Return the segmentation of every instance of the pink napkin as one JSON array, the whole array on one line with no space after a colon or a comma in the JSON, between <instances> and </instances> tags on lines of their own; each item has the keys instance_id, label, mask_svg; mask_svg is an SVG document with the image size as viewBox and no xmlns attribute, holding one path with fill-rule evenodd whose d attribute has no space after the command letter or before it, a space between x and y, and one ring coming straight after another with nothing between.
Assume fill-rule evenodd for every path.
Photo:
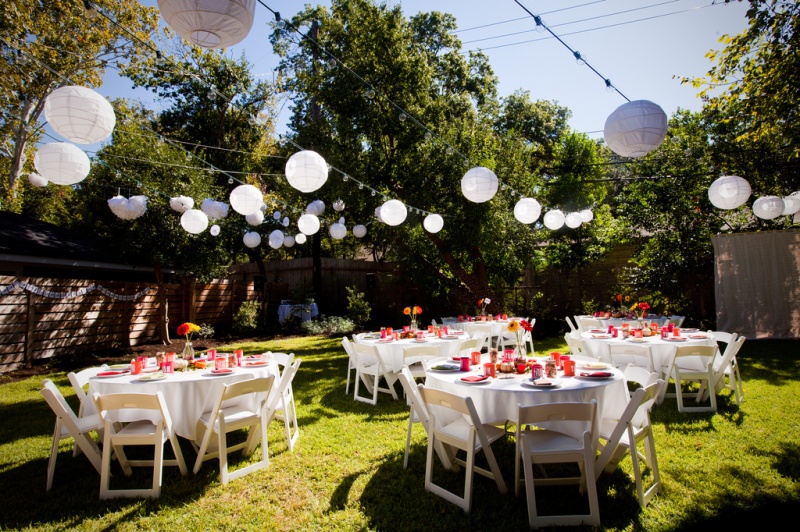
<instances>
[{"instance_id":1,"label":"pink napkin","mask_svg":"<svg viewBox=\"0 0 800 532\"><path fill-rule=\"evenodd\" d=\"M471 376L464 377L460 380L467 382L479 382L488 379L488 376L484 375L475 375Z\"/></svg>"},{"instance_id":2,"label":"pink napkin","mask_svg":"<svg viewBox=\"0 0 800 532\"><path fill-rule=\"evenodd\" d=\"M130 372L130 370L123 370L121 371L106 371L98 373L97 376L113 376L122 375L126 374Z\"/></svg>"},{"instance_id":3,"label":"pink napkin","mask_svg":"<svg viewBox=\"0 0 800 532\"><path fill-rule=\"evenodd\" d=\"M586 377L609 377L613 376L613 373L607 372L594 372L590 373L586 372L584 372L579 375Z\"/></svg>"}]
</instances>

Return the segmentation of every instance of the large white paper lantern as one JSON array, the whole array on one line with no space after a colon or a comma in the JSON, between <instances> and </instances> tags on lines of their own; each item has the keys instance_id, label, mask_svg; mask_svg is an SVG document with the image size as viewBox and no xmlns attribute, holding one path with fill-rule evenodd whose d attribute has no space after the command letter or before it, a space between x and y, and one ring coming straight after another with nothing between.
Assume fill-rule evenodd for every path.
<instances>
[{"instance_id":1,"label":"large white paper lantern","mask_svg":"<svg viewBox=\"0 0 800 532\"><path fill-rule=\"evenodd\" d=\"M520 222L524 224L530 224L535 222L539 217L541 213L541 206L538 201L532 198L521 198L516 204L514 208L514 217Z\"/></svg>"},{"instance_id":2,"label":"large white paper lantern","mask_svg":"<svg viewBox=\"0 0 800 532\"><path fill-rule=\"evenodd\" d=\"M206 198L201 205L201 210L207 215L210 220L219 220L225 218L229 211L229 206L225 203Z\"/></svg>"},{"instance_id":3,"label":"large white paper lantern","mask_svg":"<svg viewBox=\"0 0 800 532\"><path fill-rule=\"evenodd\" d=\"M792 195L790 195L782 198L784 202L784 209L781 215L792 215L799 211L800 211L800 197Z\"/></svg>"},{"instance_id":4,"label":"large white paper lantern","mask_svg":"<svg viewBox=\"0 0 800 532\"><path fill-rule=\"evenodd\" d=\"M756 216L763 219L772 219L776 218L782 214L784 209L784 203L782 198L775 196L764 196L755 200L753 207L753 211Z\"/></svg>"},{"instance_id":5,"label":"large white paper lantern","mask_svg":"<svg viewBox=\"0 0 800 532\"><path fill-rule=\"evenodd\" d=\"M428 232L433 233L438 233L443 227L444 222L442 216L438 214L430 214L426 216L423 222L423 226Z\"/></svg>"},{"instance_id":6,"label":"large white paper lantern","mask_svg":"<svg viewBox=\"0 0 800 532\"><path fill-rule=\"evenodd\" d=\"M283 246L290 248L294 246L295 244L295 237L291 236L292 235L288 235L284 237L283 242Z\"/></svg>"},{"instance_id":7,"label":"large white paper lantern","mask_svg":"<svg viewBox=\"0 0 800 532\"><path fill-rule=\"evenodd\" d=\"M305 150L293 154L287 161L285 169L287 180L292 187L302 192L312 192L322 187L326 181L328 176L328 167L323 157L314 151Z\"/></svg>"},{"instance_id":8,"label":"large white paper lantern","mask_svg":"<svg viewBox=\"0 0 800 532\"><path fill-rule=\"evenodd\" d=\"M170 199L169 203L171 208L179 213L183 213L190 209L194 208L194 201L191 197L183 196L178 196Z\"/></svg>"},{"instance_id":9,"label":"large white paper lantern","mask_svg":"<svg viewBox=\"0 0 800 532\"><path fill-rule=\"evenodd\" d=\"M636 100L621 105L607 118L604 128L604 139L609 148L616 153L625 157L640 157L654 150L661 144L667 133L668 117L660 106L648 100Z\"/></svg>"},{"instance_id":10,"label":"large white paper lantern","mask_svg":"<svg viewBox=\"0 0 800 532\"><path fill-rule=\"evenodd\" d=\"M190 209L183 213L181 217L181 225L186 231L192 234L198 234L203 232L209 226L209 219L205 212L197 209Z\"/></svg>"},{"instance_id":11,"label":"large white paper lantern","mask_svg":"<svg viewBox=\"0 0 800 532\"><path fill-rule=\"evenodd\" d=\"M587 223L593 220L594 216L593 212L589 209L585 209L580 211L580 216L583 223Z\"/></svg>"},{"instance_id":12,"label":"large white paper lantern","mask_svg":"<svg viewBox=\"0 0 800 532\"><path fill-rule=\"evenodd\" d=\"M319 230L320 226L320 222L317 216L310 214L304 214L300 216L297 222L298 227L301 232L306 235L313 235Z\"/></svg>"},{"instance_id":13,"label":"large white paper lantern","mask_svg":"<svg viewBox=\"0 0 800 532\"><path fill-rule=\"evenodd\" d=\"M283 246L283 242L285 236L283 232L279 230L275 230L270 233L268 241L269 246L274 249L278 249Z\"/></svg>"},{"instance_id":14,"label":"large white paper lantern","mask_svg":"<svg viewBox=\"0 0 800 532\"><path fill-rule=\"evenodd\" d=\"M304 244L307 240L306 234L300 233L295 236L295 242L300 245Z\"/></svg>"},{"instance_id":15,"label":"large white paper lantern","mask_svg":"<svg viewBox=\"0 0 800 532\"><path fill-rule=\"evenodd\" d=\"M391 226L396 226L402 224L405 220L407 216L407 208L401 201L393 199L385 202L381 207L380 215L384 223Z\"/></svg>"},{"instance_id":16,"label":"large white paper lantern","mask_svg":"<svg viewBox=\"0 0 800 532\"><path fill-rule=\"evenodd\" d=\"M246 232L243 237L243 244L249 248L254 248L260 245L261 241L261 237L259 233L255 232Z\"/></svg>"},{"instance_id":17,"label":"large white paper lantern","mask_svg":"<svg viewBox=\"0 0 800 532\"><path fill-rule=\"evenodd\" d=\"M220 234L220 226L215 224L216 225L212 225L209 231L211 235L216 237L217 236Z\"/></svg>"},{"instance_id":18,"label":"large white paper lantern","mask_svg":"<svg viewBox=\"0 0 800 532\"><path fill-rule=\"evenodd\" d=\"M462 178L461 185L463 195L469 200L476 203L480 203L488 201L496 194L498 187L498 178L492 171L484 167L476 167L469 170Z\"/></svg>"},{"instance_id":19,"label":"large white paper lantern","mask_svg":"<svg viewBox=\"0 0 800 532\"><path fill-rule=\"evenodd\" d=\"M329 231L332 238L336 240L341 240L346 236L347 232L346 226L342 223L336 222L338 223L331 224Z\"/></svg>"},{"instance_id":20,"label":"large white paper lantern","mask_svg":"<svg viewBox=\"0 0 800 532\"><path fill-rule=\"evenodd\" d=\"M158 0L159 9L162 17L177 34L190 43L206 48L228 48L242 41L248 34L253 24L255 13L255 0Z\"/></svg>"},{"instance_id":21,"label":"large white paper lantern","mask_svg":"<svg viewBox=\"0 0 800 532\"><path fill-rule=\"evenodd\" d=\"M549 229L554 230L560 229L564 224L565 220L565 216L561 210L555 209L549 211L544 215L543 222L545 226Z\"/></svg>"},{"instance_id":22,"label":"large white paper lantern","mask_svg":"<svg viewBox=\"0 0 800 532\"><path fill-rule=\"evenodd\" d=\"M73 144L61 142L43 144L37 151L34 157L34 165L38 173L43 177L53 183L61 185L71 185L83 181L88 175L91 167L89 158L82 150Z\"/></svg>"},{"instance_id":23,"label":"large white paper lantern","mask_svg":"<svg viewBox=\"0 0 800 532\"><path fill-rule=\"evenodd\" d=\"M324 201L317 199L308 204L306 210L307 213L319 216L323 213L325 209L325 205Z\"/></svg>"},{"instance_id":24,"label":"large white paper lantern","mask_svg":"<svg viewBox=\"0 0 800 532\"><path fill-rule=\"evenodd\" d=\"M48 180L37 173L33 172L28 174L28 180L31 185L39 188L46 187L48 183Z\"/></svg>"},{"instance_id":25,"label":"large white paper lantern","mask_svg":"<svg viewBox=\"0 0 800 532\"><path fill-rule=\"evenodd\" d=\"M734 209L744 204L750 196L752 191L748 181L740 176L729 175L720 177L713 182L709 188L708 195L710 202L716 207L722 209Z\"/></svg>"},{"instance_id":26,"label":"large white paper lantern","mask_svg":"<svg viewBox=\"0 0 800 532\"><path fill-rule=\"evenodd\" d=\"M261 224L264 220L264 213L258 210L250 214L246 215L245 219L247 223L253 226L257 226Z\"/></svg>"},{"instance_id":27,"label":"large white paper lantern","mask_svg":"<svg viewBox=\"0 0 800 532\"><path fill-rule=\"evenodd\" d=\"M255 186L246 184L236 187L230 194L230 205L235 211L245 216L256 212L260 212L260 208L263 202L263 195L259 189Z\"/></svg>"},{"instance_id":28,"label":"large white paper lantern","mask_svg":"<svg viewBox=\"0 0 800 532\"><path fill-rule=\"evenodd\" d=\"M146 212L147 206L147 197L143 195L133 196L128 198L118 195L108 200L108 205L114 214L121 219L126 220L132 220L140 217Z\"/></svg>"},{"instance_id":29,"label":"large white paper lantern","mask_svg":"<svg viewBox=\"0 0 800 532\"><path fill-rule=\"evenodd\" d=\"M79 86L64 86L53 91L46 99L44 109L45 118L50 126L60 135L72 142L80 144L92 144L100 142L108 138L115 127L116 119L113 107L103 96L91 89Z\"/></svg>"},{"instance_id":30,"label":"large white paper lantern","mask_svg":"<svg viewBox=\"0 0 800 532\"><path fill-rule=\"evenodd\" d=\"M367 230L365 226L360 224L354 226L352 231L354 236L357 238L362 238L366 236Z\"/></svg>"},{"instance_id":31,"label":"large white paper lantern","mask_svg":"<svg viewBox=\"0 0 800 532\"><path fill-rule=\"evenodd\" d=\"M565 225L570 228L577 228L582 224L582 220L580 214L573 212L566 215L565 221Z\"/></svg>"}]
</instances>

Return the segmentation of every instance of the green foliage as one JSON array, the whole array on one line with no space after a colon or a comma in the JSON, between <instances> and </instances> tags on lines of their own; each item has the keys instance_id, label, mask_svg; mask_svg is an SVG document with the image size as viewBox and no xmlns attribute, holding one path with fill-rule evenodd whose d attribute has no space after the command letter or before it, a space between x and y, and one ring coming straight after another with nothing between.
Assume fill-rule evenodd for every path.
<instances>
[{"instance_id":1,"label":"green foliage","mask_svg":"<svg viewBox=\"0 0 800 532\"><path fill-rule=\"evenodd\" d=\"M196 337L203 339L213 338L215 334L215 330L213 326L204 323L200 325L200 330L196 333Z\"/></svg>"},{"instance_id":2,"label":"green foliage","mask_svg":"<svg viewBox=\"0 0 800 532\"><path fill-rule=\"evenodd\" d=\"M351 332L355 329L356 325L353 321L345 317L331 316L323 316L319 319L313 320L303 322L301 326L303 332L308 335L319 335L346 334Z\"/></svg>"},{"instance_id":3,"label":"green foliage","mask_svg":"<svg viewBox=\"0 0 800 532\"><path fill-rule=\"evenodd\" d=\"M232 326L234 331L241 334L250 333L256 330L259 324L260 302L255 300L243 302L234 315Z\"/></svg>"},{"instance_id":4,"label":"green foliage","mask_svg":"<svg viewBox=\"0 0 800 532\"><path fill-rule=\"evenodd\" d=\"M348 303L347 308L348 317L355 325L360 327L366 324L370 318L371 308L363 292L358 291L355 286L346 286Z\"/></svg>"}]
</instances>

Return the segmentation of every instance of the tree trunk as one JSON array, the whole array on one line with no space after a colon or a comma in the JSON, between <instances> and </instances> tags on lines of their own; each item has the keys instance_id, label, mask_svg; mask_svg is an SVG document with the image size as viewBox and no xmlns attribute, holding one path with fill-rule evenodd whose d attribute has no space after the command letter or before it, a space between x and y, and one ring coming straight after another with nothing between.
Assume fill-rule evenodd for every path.
<instances>
[{"instance_id":1,"label":"tree trunk","mask_svg":"<svg viewBox=\"0 0 800 532\"><path fill-rule=\"evenodd\" d=\"M171 345L172 343L169 337L168 297L167 296L166 287L163 281L163 276L161 264L154 265L154 271L156 275L157 288L159 308L159 323L158 327L160 340L163 345Z\"/></svg>"},{"instance_id":2,"label":"tree trunk","mask_svg":"<svg viewBox=\"0 0 800 532\"><path fill-rule=\"evenodd\" d=\"M30 132L30 128L27 121L30 119L33 107L33 103L29 101L25 101L20 112L20 124L15 132L14 139L14 147L10 163L9 180L9 188L14 189L17 181L21 175L27 157L25 152Z\"/></svg>"}]
</instances>

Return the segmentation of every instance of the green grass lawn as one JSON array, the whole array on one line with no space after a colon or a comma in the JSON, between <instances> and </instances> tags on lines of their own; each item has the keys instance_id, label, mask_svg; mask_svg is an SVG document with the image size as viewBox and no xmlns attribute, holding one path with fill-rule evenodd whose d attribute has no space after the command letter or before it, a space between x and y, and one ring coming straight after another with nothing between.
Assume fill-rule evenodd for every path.
<instances>
[{"instance_id":1,"label":"green grass lawn","mask_svg":"<svg viewBox=\"0 0 800 532\"><path fill-rule=\"evenodd\" d=\"M165 468L162 495L158 500L98 500L99 476L84 457L72 458L71 439L61 445L52 492L44 492L54 416L39 393L42 377L0 385L0 491L0 529L17 529L354 530L526 530L527 512L524 496L500 495L493 482L476 474L473 508L470 515L424 490L426 440L423 429L416 425L408 470L402 467L408 412L406 404L382 394L376 406L354 401L344 393L347 359L338 338L309 337L239 344L248 354L267 350L293 352L304 361L294 382L301 435L294 452L288 452L281 425L276 422L269 429L271 466L221 487L216 460L205 463L199 474L182 478L176 468ZM739 355L746 395L740 409L727 389L720 398L718 414L679 413L670 398L652 412L663 490L643 511L638 507L628 457L614 474L603 474L598 483L603 530L712 530L722 526L778 525L796 517L800 500L800 342L747 341ZM571 504L577 489L538 489L540 509ZM513 436L493 445L509 486L513 476ZM63 371L50 374L77 412L77 400ZM537 352L566 348L561 340L537 342ZM186 441L182 448L190 470L196 454ZM464 481L441 470L438 475L455 486ZM135 479L149 482L149 470L135 473ZM237 455L231 455L232 470L243 465Z\"/></svg>"}]
</instances>

